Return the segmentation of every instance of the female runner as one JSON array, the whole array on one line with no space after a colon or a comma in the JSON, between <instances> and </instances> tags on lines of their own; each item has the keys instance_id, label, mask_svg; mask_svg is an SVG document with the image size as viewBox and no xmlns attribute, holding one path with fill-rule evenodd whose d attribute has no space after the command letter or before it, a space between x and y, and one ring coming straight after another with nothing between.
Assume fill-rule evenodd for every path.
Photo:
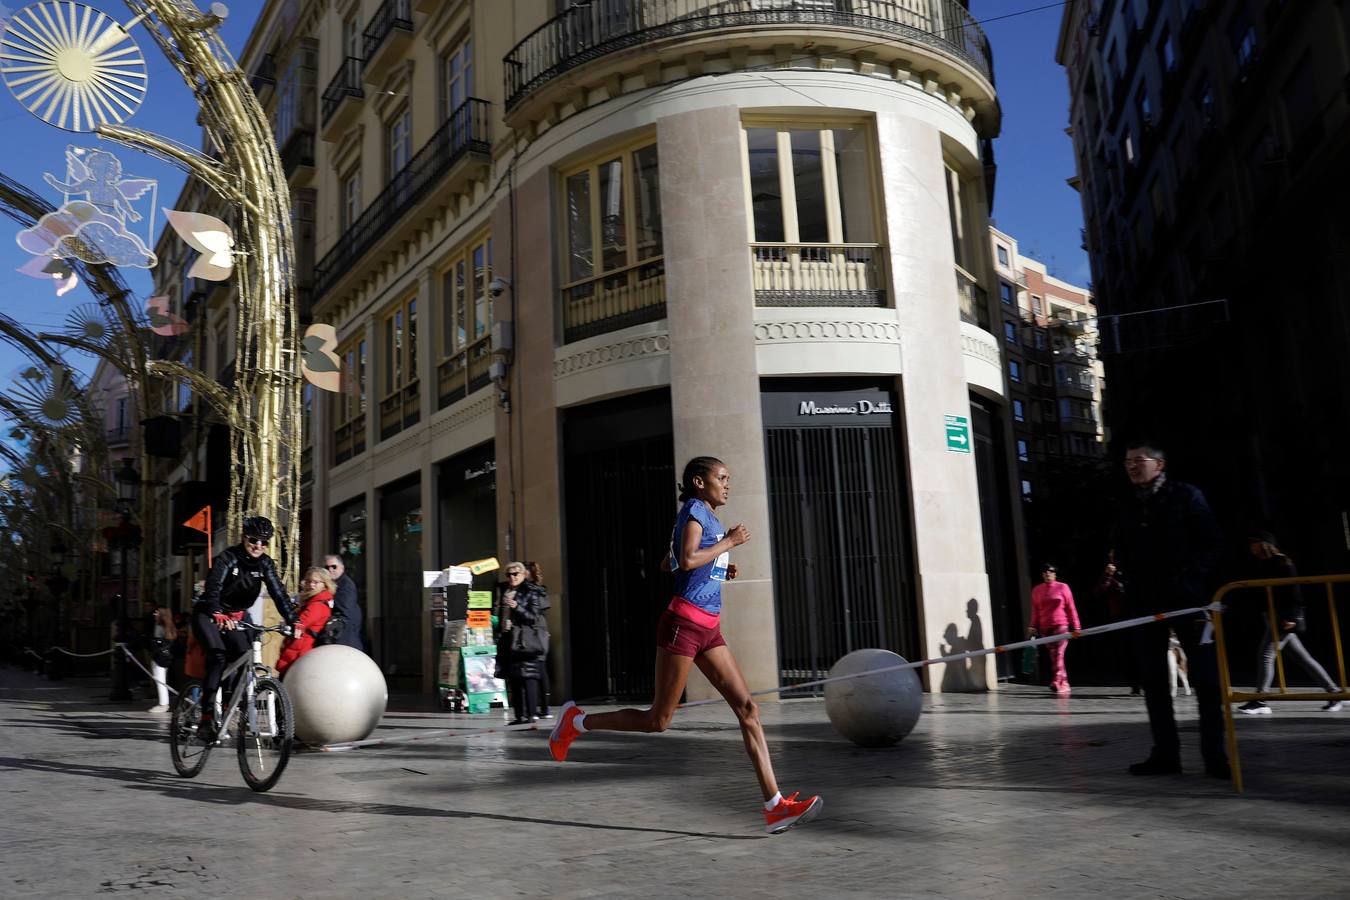
<instances>
[{"instance_id":1,"label":"female runner","mask_svg":"<svg viewBox=\"0 0 1350 900\"><path fill-rule=\"evenodd\" d=\"M729 562L729 550L749 540L749 531L740 523L727 533L713 510L725 504L729 495L729 472L724 463L713 457L695 457L684 467L679 496L682 506L676 518L667 565L675 571L675 596L658 621L654 700L649 710L627 709L588 716L571 701L567 702L549 739L550 753L556 761L564 761L572 741L588 731L662 732L669 726L684 690L691 666L696 664L735 712L765 800L766 832L776 835L816 815L824 803L817 795L799 801L797 792L785 798L778 790L758 710L736 662L720 631L721 582L737 577L736 565Z\"/></svg>"}]
</instances>

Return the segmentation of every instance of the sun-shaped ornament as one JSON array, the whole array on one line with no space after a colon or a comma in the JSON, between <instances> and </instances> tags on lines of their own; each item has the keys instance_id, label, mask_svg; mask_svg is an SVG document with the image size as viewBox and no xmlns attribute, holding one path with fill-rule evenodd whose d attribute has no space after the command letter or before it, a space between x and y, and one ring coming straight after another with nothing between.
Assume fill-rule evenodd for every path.
<instances>
[{"instance_id":1,"label":"sun-shaped ornament","mask_svg":"<svg viewBox=\"0 0 1350 900\"><path fill-rule=\"evenodd\" d=\"M20 372L9 393L14 403L30 418L39 424L56 427L67 425L78 420L80 413L78 402L78 390L68 370L59 365L46 370L37 366L29 366Z\"/></svg>"},{"instance_id":2,"label":"sun-shaped ornament","mask_svg":"<svg viewBox=\"0 0 1350 900\"><path fill-rule=\"evenodd\" d=\"M57 128L86 133L107 122L121 123L136 112L147 92L148 78L145 58L125 27L98 10L81 3L47 0L20 9L7 20L0 44L0 76L13 95L29 112Z\"/></svg>"},{"instance_id":3,"label":"sun-shaped ornament","mask_svg":"<svg viewBox=\"0 0 1350 900\"><path fill-rule=\"evenodd\" d=\"M98 304L88 303L77 306L69 312L61 328L63 334L99 347L106 346L110 338L111 327L104 311Z\"/></svg>"}]
</instances>

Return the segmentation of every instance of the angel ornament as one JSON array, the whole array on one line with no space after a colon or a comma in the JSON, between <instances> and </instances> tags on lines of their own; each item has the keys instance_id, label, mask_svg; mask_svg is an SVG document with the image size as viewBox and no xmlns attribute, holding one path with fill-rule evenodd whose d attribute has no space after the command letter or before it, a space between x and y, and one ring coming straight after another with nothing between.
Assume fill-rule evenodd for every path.
<instances>
[{"instance_id":1,"label":"angel ornament","mask_svg":"<svg viewBox=\"0 0 1350 900\"><path fill-rule=\"evenodd\" d=\"M153 268L158 260L141 237L127 229L127 221L140 222L143 217L132 204L148 192L153 194L158 183L152 179L124 178L120 161L107 151L68 146L66 152L67 180L63 181L49 173L44 174L45 181L64 195L64 205L41 217L37 223L17 234L18 245L28 253L58 260L77 258L87 263L146 268ZM146 234L152 234L154 226L152 214Z\"/></svg>"},{"instance_id":2,"label":"angel ornament","mask_svg":"<svg viewBox=\"0 0 1350 900\"><path fill-rule=\"evenodd\" d=\"M63 193L67 203L72 195L83 194L89 203L101 212L115 218L124 228L127 221L138 222L143 218L134 208L131 203L156 186L157 182L150 179L124 178L120 160L111 153L103 150L81 148L70 145L66 149L67 171L70 182L61 182L48 172L43 177L49 185Z\"/></svg>"}]
</instances>

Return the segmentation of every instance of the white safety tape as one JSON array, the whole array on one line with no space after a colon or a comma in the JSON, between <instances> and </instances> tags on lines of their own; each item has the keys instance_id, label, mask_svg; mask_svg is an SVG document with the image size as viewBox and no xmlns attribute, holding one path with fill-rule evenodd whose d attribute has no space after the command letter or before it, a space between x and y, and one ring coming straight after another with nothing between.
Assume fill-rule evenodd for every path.
<instances>
[{"instance_id":1,"label":"white safety tape","mask_svg":"<svg viewBox=\"0 0 1350 900\"><path fill-rule=\"evenodd\" d=\"M90 653L76 653L61 647L52 647L48 649L68 656L80 658L89 658L112 654L115 651L116 647L107 650Z\"/></svg>"},{"instance_id":2,"label":"white safety tape","mask_svg":"<svg viewBox=\"0 0 1350 900\"><path fill-rule=\"evenodd\" d=\"M896 671L961 661L994 654L1000 654L1028 647L1034 647L1117 631L1187 615L1223 610L1223 604L1213 604L1134 618L1093 627L935 658L900 664L883 668L796 684L752 691L750 696L762 696ZM540 725L531 723L465 731L457 729L434 730L415 734L335 743L317 748L327 752L340 752L372 746L449 738L466 738L512 731L539 730ZM725 702L721 697L683 703L677 708L684 709Z\"/></svg>"}]
</instances>

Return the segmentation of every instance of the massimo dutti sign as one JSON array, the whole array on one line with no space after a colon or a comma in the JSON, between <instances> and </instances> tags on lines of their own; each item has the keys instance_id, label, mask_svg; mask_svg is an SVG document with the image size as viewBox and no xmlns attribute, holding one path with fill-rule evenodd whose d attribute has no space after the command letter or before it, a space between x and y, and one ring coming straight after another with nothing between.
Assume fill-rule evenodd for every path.
<instances>
[{"instance_id":1,"label":"massimo dutti sign","mask_svg":"<svg viewBox=\"0 0 1350 900\"><path fill-rule=\"evenodd\" d=\"M860 399L852 403L845 405L834 403L819 404L814 400L800 400L798 411L798 416L835 415L863 415L882 414L889 415L893 413L891 402L887 400L876 401L864 399Z\"/></svg>"},{"instance_id":2,"label":"massimo dutti sign","mask_svg":"<svg viewBox=\"0 0 1350 900\"><path fill-rule=\"evenodd\" d=\"M824 383L819 390L799 382L784 390L765 390L761 395L763 418L766 427L811 428L825 428L845 426L893 426L898 418L898 397L894 391L876 389L832 390Z\"/></svg>"}]
</instances>

